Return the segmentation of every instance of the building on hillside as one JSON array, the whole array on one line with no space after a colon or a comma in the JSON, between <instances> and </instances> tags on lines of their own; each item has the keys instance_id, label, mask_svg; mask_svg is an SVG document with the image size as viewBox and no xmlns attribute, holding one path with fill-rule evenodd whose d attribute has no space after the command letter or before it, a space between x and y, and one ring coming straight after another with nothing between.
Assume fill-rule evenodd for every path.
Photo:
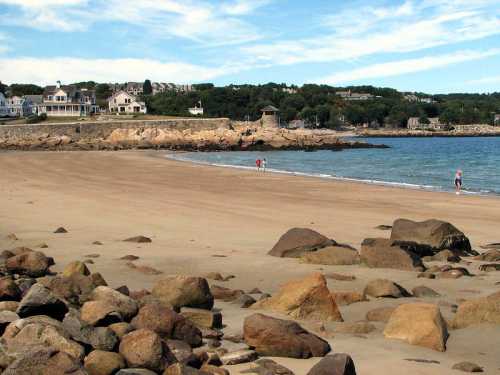
<instances>
[{"instance_id":1,"label":"building on hillside","mask_svg":"<svg viewBox=\"0 0 500 375\"><path fill-rule=\"evenodd\" d=\"M24 97L26 100L30 108L29 111L32 114L38 114L39 107L43 102L43 95L25 95Z\"/></svg>"},{"instance_id":2,"label":"building on hillside","mask_svg":"<svg viewBox=\"0 0 500 375\"><path fill-rule=\"evenodd\" d=\"M194 107L190 108L188 108L188 112L192 115L198 116L202 116L204 113L204 109L200 100Z\"/></svg>"},{"instance_id":3,"label":"building on hillside","mask_svg":"<svg viewBox=\"0 0 500 375\"><path fill-rule=\"evenodd\" d=\"M495 126L499 126L500 124L500 114L495 114L494 117L493 123Z\"/></svg>"},{"instance_id":4,"label":"building on hillside","mask_svg":"<svg viewBox=\"0 0 500 375\"><path fill-rule=\"evenodd\" d=\"M46 86L43 94L42 103L37 105L37 113L40 114L44 113L48 116L63 116L74 117L87 116L95 113L97 108L95 98L95 93L93 90L81 89L74 85L61 85L59 80L55 86Z\"/></svg>"},{"instance_id":5,"label":"building on hillside","mask_svg":"<svg viewBox=\"0 0 500 375\"><path fill-rule=\"evenodd\" d=\"M450 127L446 124L441 123L438 117L430 118L428 118L429 122L429 124L421 123L419 117L412 117L408 119L407 128L411 130L446 130Z\"/></svg>"},{"instance_id":6,"label":"building on hillside","mask_svg":"<svg viewBox=\"0 0 500 375\"><path fill-rule=\"evenodd\" d=\"M144 91L143 90L143 83L137 82L127 82L125 86L124 91L128 93L129 94L136 96L142 95Z\"/></svg>"},{"instance_id":7,"label":"building on hillside","mask_svg":"<svg viewBox=\"0 0 500 375\"><path fill-rule=\"evenodd\" d=\"M265 128L278 128L279 126L279 119L278 117L279 109L271 105L269 105L261 109L262 114L261 121L261 125Z\"/></svg>"},{"instance_id":8,"label":"building on hillside","mask_svg":"<svg viewBox=\"0 0 500 375\"><path fill-rule=\"evenodd\" d=\"M349 101L359 101L370 100L374 98L374 95L367 93L354 93L350 90L346 91L337 91L335 94L339 96L344 100Z\"/></svg>"},{"instance_id":9,"label":"building on hillside","mask_svg":"<svg viewBox=\"0 0 500 375\"><path fill-rule=\"evenodd\" d=\"M108 100L108 106L109 112L121 114L138 113L147 114L147 109L145 103L137 100L135 96L126 92L122 90L117 92L111 96Z\"/></svg>"},{"instance_id":10,"label":"building on hillside","mask_svg":"<svg viewBox=\"0 0 500 375\"><path fill-rule=\"evenodd\" d=\"M5 99L5 104L7 108L7 115L10 117L23 117L28 116L32 114L32 107L26 97L15 96L9 97Z\"/></svg>"},{"instance_id":11,"label":"building on hillside","mask_svg":"<svg viewBox=\"0 0 500 375\"><path fill-rule=\"evenodd\" d=\"M428 97L423 97L425 98L419 97L413 93L408 93L410 94L405 94L404 97L405 100L411 102L416 102L430 104L435 102L432 98Z\"/></svg>"},{"instance_id":12,"label":"building on hillside","mask_svg":"<svg viewBox=\"0 0 500 375\"><path fill-rule=\"evenodd\" d=\"M8 115L8 113L6 103L6 99L3 93L1 91L0 94L0 117L7 117Z\"/></svg>"}]
</instances>

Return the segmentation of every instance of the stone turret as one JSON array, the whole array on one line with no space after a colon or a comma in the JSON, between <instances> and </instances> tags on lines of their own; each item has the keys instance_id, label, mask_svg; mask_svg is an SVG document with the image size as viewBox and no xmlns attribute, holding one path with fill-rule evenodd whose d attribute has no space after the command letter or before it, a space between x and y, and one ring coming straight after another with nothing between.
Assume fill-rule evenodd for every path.
<instances>
[{"instance_id":1,"label":"stone turret","mask_svg":"<svg viewBox=\"0 0 500 375\"><path fill-rule=\"evenodd\" d=\"M279 126L278 117L277 115L279 111L276 107L269 105L260 110L262 111L261 123L262 127L267 128L278 128Z\"/></svg>"}]
</instances>

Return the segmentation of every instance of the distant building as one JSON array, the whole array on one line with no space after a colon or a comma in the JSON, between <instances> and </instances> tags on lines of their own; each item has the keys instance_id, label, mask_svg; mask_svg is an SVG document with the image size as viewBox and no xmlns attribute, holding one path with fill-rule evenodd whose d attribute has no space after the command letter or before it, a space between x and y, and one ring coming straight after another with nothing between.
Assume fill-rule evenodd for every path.
<instances>
[{"instance_id":1,"label":"distant building","mask_svg":"<svg viewBox=\"0 0 500 375\"><path fill-rule=\"evenodd\" d=\"M8 116L8 113L6 103L6 99L3 93L1 91L0 94L0 117L4 117Z\"/></svg>"},{"instance_id":2,"label":"distant building","mask_svg":"<svg viewBox=\"0 0 500 375\"><path fill-rule=\"evenodd\" d=\"M350 101L359 101L370 100L374 98L375 97L371 94L367 93L354 93L350 90L346 91L338 91L337 90L336 95L340 96L343 100Z\"/></svg>"},{"instance_id":3,"label":"distant building","mask_svg":"<svg viewBox=\"0 0 500 375\"><path fill-rule=\"evenodd\" d=\"M198 116L202 116L204 114L204 110L201 101L199 101L195 107L189 108L188 107L188 112L192 115Z\"/></svg>"},{"instance_id":4,"label":"distant building","mask_svg":"<svg viewBox=\"0 0 500 375\"><path fill-rule=\"evenodd\" d=\"M152 94L155 95L160 93L171 92L188 92L195 91L193 86L189 84L179 84L159 82L151 82ZM127 82L125 83L112 83L108 84L113 93L124 91L128 93L137 97L143 94L143 82Z\"/></svg>"},{"instance_id":5,"label":"distant building","mask_svg":"<svg viewBox=\"0 0 500 375\"><path fill-rule=\"evenodd\" d=\"M22 117L29 116L32 112L32 107L29 102L25 97L14 96L5 99L5 104L7 111L7 115L10 117Z\"/></svg>"},{"instance_id":6,"label":"distant building","mask_svg":"<svg viewBox=\"0 0 500 375\"><path fill-rule=\"evenodd\" d=\"M129 94L136 96L142 95L144 91L143 90L143 83L135 82L128 82L125 87L124 91L125 91Z\"/></svg>"},{"instance_id":7,"label":"distant building","mask_svg":"<svg viewBox=\"0 0 500 375\"><path fill-rule=\"evenodd\" d=\"M422 98L412 93L404 95L404 99L407 101L412 102L417 102L430 104L434 102L434 100L433 99L428 97Z\"/></svg>"},{"instance_id":8,"label":"distant building","mask_svg":"<svg viewBox=\"0 0 500 375\"><path fill-rule=\"evenodd\" d=\"M266 128L278 128L279 126L279 122L278 117L279 109L273 106L269 105L261 109L262 114L261 121L261 125Z\"/></svg>"},{"instance_id":9,"label":"distant building","mask_svg":"<svg viewBox=\"0 0 500 375\"><path fill-rule=\"evenodd\" d=\"M136 113L140 113L147 114L147 109L145 103L137 100L135 96L125 91L121 90L112 95L108 100L108 106L109 112L114 113L123 114Z\"/></svg>"},{"instance_id":10,"label":"distant building","mask_svg":"<svg viewBox=\"0 0 500 375\"><path fill-rule=\"evenodd\" d=\"M24 97L29 105L31 114L38 114L39 107L43 102L43 95L25 95Z\"/></svg>"},{"instance_id":11,"label":"distant building","mask_svg":"<svg viewBox=\"0 0 500 375\"><path fill-rule=\"evenodd\" d=\"M429 122L429 124L421 123L419 117L412 117L408 119L407 128L411 130L425 130L429 129L434 130L445 130L449 129L447 124L443 124L440 122L438 117L430 118L428 118Z\"/></svg>"},{"instance_id":12,"label":"distant building","mask_svg":"<svg viewBox=\"0 0 500 375\"><path fill-rule=\"evenodd\" d=\"M42 103L37 106L38 110L38 114L45 113L49 116L66 116L70 117L87 116L96 112L95 92L93 90L81 89L74 85L63 85L58 81L57 85L45 87L43 95Z\"/></svg>"},{"instance_id":13,"label":"distant building","mask_svg":"<svg viewBox=\"0 0 500 375\"><path fill-rule=\"evenodd\" d=\"M500 114L495 114L494 116L494 120L493 122L495 126L500 125Z\"/></svg>"}]
</instances>

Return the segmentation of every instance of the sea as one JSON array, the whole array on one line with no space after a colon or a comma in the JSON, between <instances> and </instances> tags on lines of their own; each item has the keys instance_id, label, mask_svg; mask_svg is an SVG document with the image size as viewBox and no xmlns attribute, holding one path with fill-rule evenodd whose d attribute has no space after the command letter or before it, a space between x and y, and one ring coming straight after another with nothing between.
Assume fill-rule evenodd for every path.
<instances>
[{"instance_id":1,"label":"sea","mask_svg":"<svg viewBox=\"0 0 500 375\"><path fill-rule=\"evenodd\" d=\"M255 169L255 160L266 158L268 171L280 173L311 176L320 178L359 181L365 183L395 186L407 188L441 191L454 191L454 177L457 169L463 170L463 194L500 195L500 137L434 137L429 138L356 138L356 140L377 144L384 144L391 147L386 149L352 149L340 151L321 150L312 152L298 151L277 151L193 152L168 155L176 159L219 166L248 169Z\"/></svg>"}]
</instances>

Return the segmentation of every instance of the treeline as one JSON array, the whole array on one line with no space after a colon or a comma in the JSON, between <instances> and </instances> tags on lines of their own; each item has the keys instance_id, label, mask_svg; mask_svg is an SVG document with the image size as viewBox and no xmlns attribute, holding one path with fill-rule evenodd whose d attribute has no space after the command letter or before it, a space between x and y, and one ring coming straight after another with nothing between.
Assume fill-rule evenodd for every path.
<instances>
[{"instance_id":1,"label":"treeline","mask_svg":"<svg viewBox=\"0 0 500 375\"><path fill-rule=\"evenodd\" d=\"M469 94L427 95L423 93L414 94L420 98L431 98L433 103L411 102L405 99L403 93L390 88L379 88L371 86L355 86L340 88L324 85L305 85L301 87L288 87L284 84L269 83L264 85L232 85L224 87L216 87L211 84L195 85L196 91L185 93L168 92L145 97L149 113L165 115L189 116L187 109L196 105L201 101L206 117L227 117L237 120L255 120L261 117L260 109L267 105L273 105L280 109L280 120L286 123L298 119L303 120L308 124L334 128L346 123L356 125L369 124L375 126L406 127L409 117L419 117L424 124L432 117L439 117L441 122L452 124L493 123L494 113L500 112L500 93L489 94ZM349 90L358 93L368 93L374 96L373 99L362 101L345 101L336 92Z\"/></svg>"}]
</instances>

